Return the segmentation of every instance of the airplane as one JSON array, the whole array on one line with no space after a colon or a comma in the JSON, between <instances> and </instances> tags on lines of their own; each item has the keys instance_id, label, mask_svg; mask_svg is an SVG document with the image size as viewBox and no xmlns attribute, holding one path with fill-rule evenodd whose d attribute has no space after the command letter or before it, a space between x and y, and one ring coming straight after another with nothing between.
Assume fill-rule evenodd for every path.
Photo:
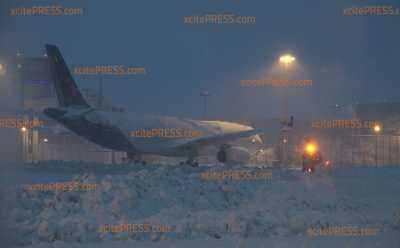
<instances>
[{"instance_id":1,"label":"airplane","mask_svg":"<svg viewBox=\"0 0 400 248\"><path fill-rule=\"evenodd\" d=\"M262 132L249 126L231 122L196 120L173 117L149 116L137 116L123 112L111 112L94 109L89 105L80 92L57 46L46 44L45 48L54 82L54 86L59 107L48 107L43 110L44 114L74 133L104 148L127 153L127 159L146 163L141 159L142 155L155 155L171 157L183 157L187 159L185 163L197 168L198 164L196 160L202 152L203 148L211 146L218 150L218 161L224 163L234 163L238 160L249 157L249 152L243 147L231 145L230 143L239 139L248 138L262 142L258 134Z\"/></svg>"}]
</instances>

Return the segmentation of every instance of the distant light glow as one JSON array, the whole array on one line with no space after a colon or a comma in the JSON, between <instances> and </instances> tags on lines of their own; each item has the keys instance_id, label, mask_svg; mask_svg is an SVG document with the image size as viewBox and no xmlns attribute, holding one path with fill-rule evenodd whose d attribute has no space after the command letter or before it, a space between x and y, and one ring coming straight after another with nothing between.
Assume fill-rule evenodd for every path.
<instances>
[{"instance_id":1,"label":"distant light glow","mask_svg":"<svg viewBox=\"0 0 400 248\"><path fill-rule=\"evenodd\" d=\"M27 128L26 127L22 127L21 130L22 132L26 132L27 130Z\"/></svg>"},{"instance_id":2,"label":"distant light glow","mask_svg":"<svg viewBox=\"0 0 400 248\"><path fill-rule=\"evenodd\" d=\"M47 143L48 141L47 137L46 139L45 137L43 140L44 143Z\"/></svg>"},{"instance_id":3,"label":"distant light glow","mask_svg":"<svg viewBox=\"0 0 400 248\"><path fill-rule=\"evenodd\" d=\"M382 130L381 129L380 125L376 124L378 125L375 125L373 129L374 129L374 132L378 133Z\"/></svg>"},{"instance_id":4,"label":"distant light glow","mask_svg":"<svg viewBox=\"0 0 400 248\"><path fill-rule=\"evenodd\" d=\"M288 65L295 61L295 57L291 56L293 55L287 54L282 56L281 56L279 60L280 60L280 62L286 65Z\"/></svg>"}]
</instances>

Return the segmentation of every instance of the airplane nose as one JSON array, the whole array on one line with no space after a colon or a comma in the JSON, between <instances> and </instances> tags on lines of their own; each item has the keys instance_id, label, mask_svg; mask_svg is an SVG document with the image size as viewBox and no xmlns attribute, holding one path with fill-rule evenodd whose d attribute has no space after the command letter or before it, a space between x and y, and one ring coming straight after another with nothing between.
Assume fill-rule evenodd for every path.
<instances>
[{"instance_id":1,"label":"airplane nose","mask_svg":"<svg viewBox=\"0 0 400 248\"><path fill-rule=\"evenodd\" d=\"M59 108L47 108L43 110L44 114L49 117L53 119L58 119L62 117L66 112L66 111L58 109Z\"/></svg>"}]
</instances>

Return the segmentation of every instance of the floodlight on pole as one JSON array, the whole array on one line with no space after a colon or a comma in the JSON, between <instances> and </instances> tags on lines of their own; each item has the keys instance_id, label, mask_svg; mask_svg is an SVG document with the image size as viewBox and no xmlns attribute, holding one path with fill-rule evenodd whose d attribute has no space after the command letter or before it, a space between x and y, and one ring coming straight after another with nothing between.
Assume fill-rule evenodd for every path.
<instances>
[{"instance_id":1,"label":"floodlight on pole","mask_svg":"<svg viewBox=\"0 0 400 248\"><path fill-rule=\"evenodd\" d=\"M285 127L288 123L288 94L287 89L283 89L282 92L282 123ZM293 64L296 59L295 57L290 54L283 54L279 59L280 64L283 65L283 66L285 77L289 78L288 71L290 65ZM287 135L289 135L285 132L282 131L284 130L282 127L280 137L281 135L281 142L282 160L283 164L287 164L288 143L288 139Z\"/></svg>"},{"instance_id":2,"label":"floodlight on pole","mask_svg":"<svg viewBox=\"0 0 400 248\"><path fill-rule=\"evenodd\" d=\"M286 77L288 77L288 70L290 65L293 64L296 59L295 57L290 54L284 54L279 58L279 62L283 65L285 76ZM283 93L283 103L282 112L283 110L282 116L283 120L281 121L287 121L288 113L288 101L287 90L284 90Z\"/></svg>"},{"instance_id":3,"label":"floodlight on pole","mask_svg":"<svg viewBox=\"0 0 400 248\"><path fill-rule=\"evenodd\" d=\"M382 130L381 126L379 124L375 124L373 128L374 133L375 131L376 137L375 154L375 159L376 167L378 167L378 147L379 139L379 135Z\"/></svg>"},{"instance_id":4,"label":"floodlight on pole","mask_svg":"<svg viewBox=\"0 0 400 248\"><path fill-rule=\"evenodd\" d=\"M288 65L289 65L295 61L296 59L295 57L289 54L284 54L286 55L281 56L279 60L282 63L287 66Z\"/></svg>"}]
</instances>

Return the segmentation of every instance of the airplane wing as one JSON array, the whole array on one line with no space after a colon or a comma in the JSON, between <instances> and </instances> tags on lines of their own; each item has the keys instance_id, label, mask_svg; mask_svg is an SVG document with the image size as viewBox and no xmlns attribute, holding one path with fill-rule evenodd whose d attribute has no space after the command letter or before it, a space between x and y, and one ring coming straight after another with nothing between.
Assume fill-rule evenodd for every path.
<instances>
[{"instance_id":1,"label":"airplane wing","mask_svg":"<svg viewBox=\"0 0 400 248\"><path fill-rule=\"evenodd\" d=\"M187 147L199 147L206 146L214 144L224 144L238 139L255 135L264 132L259 129L254 129L250 130L234 132L231 132L213 135L209 136L205 136L194 139L192 139L187 142L183 144L181 144L175 147L177 149L183 149Z\"/></svg>"}]
</instances>

